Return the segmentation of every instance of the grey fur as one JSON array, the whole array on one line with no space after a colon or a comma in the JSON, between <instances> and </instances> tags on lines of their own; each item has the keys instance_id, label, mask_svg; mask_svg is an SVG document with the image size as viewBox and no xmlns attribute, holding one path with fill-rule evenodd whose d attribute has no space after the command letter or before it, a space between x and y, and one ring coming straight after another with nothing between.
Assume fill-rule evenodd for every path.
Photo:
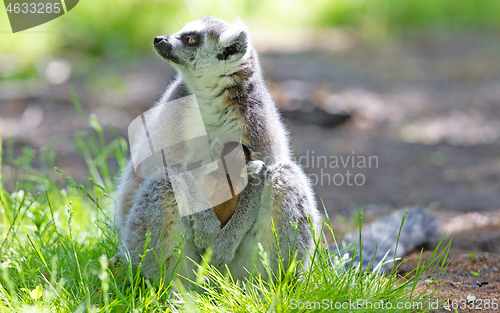
<instances>
[{"instance_id":1,"label":"grey fur","mask_svg":"<svg viewBox=\"0 0 500 313\"><path fill-rule=\"evenodd\" d=\"M378 220L362 229L361 236L361 243L363 246L363 267L373 266L374 267L382 261L387 252L388 253L384 261L390 261L381 267L381 271L386 271L391 269L394 258L399 258L414 250L418 247L428 244L434 239L437 232L437 222L435 218L431 216L425 208L419 207L407 207L399 210L385 217ZM359 252L359 232L346 235L343 240L348 244L354 245L355 241L358 246L357 251ZM405 211L408 210L408 214L401 229L396 252L396 242ZM359 262L359 255L356 261Z\"/></svg>"},{"instance_id":2,"label":"grey fur","mask_svg":"<svg viewBox=\"0 0 500 313\"><path fill-rule=\"evenodd\" d=\"M141 268L143 274L151 278L158 274L160 263L168 263L164 274L167 278L175 268L176 256L175 250L180 237L184 237L179 247L187 257L181 261L178 274L192 278L196 267L188 258L199 264L201 258L209 247L213 248L211 263L224 273L226 264L235 279L241 280L248 276L248 272L258 270L264 278L267 274L257 257L259 244L268 255L272 269L276 272L278 265L278 249L273 226L279 241L284 264L288 263L288 258L295 250L306 267L309 262L309 255L315 248L308 220L318 232L321 219L317 210L311 184L301 168L291 160L287 135L276 106L265 85L257 55L250 41L250 36L240 19L231 24L210 17L205 17L189 24L175 36L164 37L168 44L164 50L157 47L158 52L173 64L180 74L167 89L159 102L169 101L191 94L196 96L207 132L241 132L241 141L251 153L247 170L249 178L248 185L241 193L233 215L223 228L212 209L183 217L179 214L169 179L163 180L144 180L136 176L130 163L120 179L117 191L116 223L123 243L122 255L130 258L133 264L139 264L147 234L151 233L150 249L162 256L157 259L152 251L148 253ZM176 38L186 32L191 32L193 27L200 35L201 45L195 48L182 46ZM175 112L171 112L172 116L179 119L185 118L181 107Z\"/></svg>"},{"instance_id":3,"label":"grey fur","mask_svg":"<svg viewBox=\"0 0 500 313\"><path fill-rule=\"evenodd\" d=\"M241 141L251 153L247 168L249 183L240 195L234 213L223 228L213 209L182 217L180 215L169 178L163 180L143 179L137 176L130 161L119 180L116 197L115 221L123 244L121 254L135 265L140 263L147 236L150 232L149 251L141 267L142 273L151 278L161 275L167 280L180 261L178 274L192 279L197 268L193 262L200 263L207 249L213 248L211 263L224 273L228 267L234 279L243 280L249 273L258 270L264 279L267 274L257 256L259 246L268 256L272 270L276 273L279 261L275 233L279 242L279 248L285 267L295 251L306 269L310 263L309 253L313 253L315 246L314 236L319 235L321 218L318 212L310 181L301 168L291 159L288 138L277 108L266 87L257 54L251 43L250 35L241 21L237 20L231 24L212 17L204 17L187 24L181 31L173 35L159 37L155 42L158 52L178 70L178 76L166 90L158 104L195 94L207 132L239 132ZM401 215L395 215L372 225L372 230L364 234L365 254L370 256L377 240L382 240L378 251L392 248L394 229L385 227L399 225ZM426 228L421 228L420 222L428 220L417 213L410 214L403 230L398 256L407 251L427 235ZM184 131L190 131L189 115L185 113L182 106L172 108L169 118L187 122ZM198 44L193 46L186 45L183 35L197 33ZM182 250L186 258L179 260L177 249ZM161 263L165 265L166 271L159 273ZM313 225L313 235L309 223Z\"/></svg>"}]
</instances>

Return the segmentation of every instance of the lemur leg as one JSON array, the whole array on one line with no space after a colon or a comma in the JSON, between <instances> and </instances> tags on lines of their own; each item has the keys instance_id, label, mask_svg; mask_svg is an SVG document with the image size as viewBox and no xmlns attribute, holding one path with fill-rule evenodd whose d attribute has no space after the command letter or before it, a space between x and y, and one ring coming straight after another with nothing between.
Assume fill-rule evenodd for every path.
<instances>
[{"instance_id":1,"label":"lemur leg","mask_svg":"<svg viewBox=\"0 0 500 313\"><path fill-rule=\"evenodd\" d=\"M249 243L259 242L269 257L273 272L277 274L279 253L285 267L287 266L291 256L297 251L297 260L302 260L305 267L309 265L309 254L313 255L315 247L312 235L318 236L320 216L316 208L316 204L310 182L299 166L294 163L279 163L268 168L266 175L266 183L263 190L261 201L262 208L254 225L251 234L256 237L245 241ZM312 223L314 232L312 232L308 221ZM276 236L279 244L279 250L277 245Z\"/></svg>"},{"instance_id":2,"label":"lemur leg","mask_svg":"<svg viewBox=\"0 0 500 313\"><path fill-rule=\"evenodd\" d=\"M230 263L233 259L236 251L245 236L254 224L259 213L261 198L254 195L261 195L265 176L265 164L261 161L252 161L247 165L248 181L247 186L239 196L238 202L235 211L225 226L220 231L215 241L212 259L212 263L216 266L220 268L225 264Z\"/></svg>"},{"instance_id":3,"label":"lemur leg","mask_svg":"<svg viewBox=\"0 0 500 313\"><path fill-rule=\"evenodd\" d=\"M284 266L287 266L291 256L297 251L297 259L302 261L306 269L309 263L309 254L313 254L315 248L313 238L308 221L309 217L316 232L319 228L320 216L317 210L310 183L305 175L297 165L292 163L279 163L264 170L264 180L263 187L257 210L250 213L256 216L255 223L248 222L249 230L242 230L242 238L239 242L231 262L227 263L229 270L234 277L248 277L248 273L258 271L263 279L267 279L267 272L260 260L258 245L260 243L270 263L272 272L277 273L278 267L278 247L273 229L276 233L279 244L279 249ZM216 239L216 250L219 243Z\"/></svg>"},{"instance_id":4,"label":"lemur leg","mask_svg":"<svg viewBox=\"0 0 500 313\"><path fill-rule=\"evenodd\" d=\"M115 206L115 224L119 230L122 230L125 226L128 216L133 205L133 202L137 192L143 180L142 178L136 175L132 162L129 162L126 167L119 180L119 183L117 187L117 190Z\"/></svg>"},{"instance_id":5,"label":"lemur leg","mask_svg":"<svg viewBox=\"0 0 500 313\"><path fill-rule=\"evenodd\" d=\"M123 254L131 258L132 265L139 265L141 261L141 255L144 255L144 247L148 233L150 233L150 241L147 248L148 252L142 264L141 270L144 275L152 279L160 273L165 279L169 279L179 260L180 267L177 273L185 277L193 278L196 266L189 258L198 263L202 260L199 255L203 255L204 250L198 248L194 243L194 233L192 227L193 222L191 216L181 217L176 202L170 181L166 180L148 180L144 182L137 194L133 205L125 220L125 226L121 232L123 244ZM181 250L184 257L178 260L178 253L174 253L177 248ZM165 266L165 271L159 272L160 265Z\"/></svg>"}]
</instances>

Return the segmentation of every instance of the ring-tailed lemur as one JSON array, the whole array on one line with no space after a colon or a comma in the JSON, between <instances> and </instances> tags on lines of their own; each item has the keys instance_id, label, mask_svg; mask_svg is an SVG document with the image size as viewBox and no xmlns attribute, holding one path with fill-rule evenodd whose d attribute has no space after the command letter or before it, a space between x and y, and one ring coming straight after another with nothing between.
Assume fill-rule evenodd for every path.
<instances>
[{"instance_id":1,"label":"ring-tailed lemur","mask_svg":"<svg viewBox=\"0 0 500 313\"><path fill-rule=\"evenodd\" d=\"M178 75L159 100L159 104L195 94L207 133L240 130L240 140L245 148L249 178L248 184L241 194L220 206L187 216L180 216L170 179L143 179L136 174L130 161L118 183L115 219L123 245L122 252L130 257L133 264L139 264L146 240L146 234L150 233L149 251L140 269L145 276L153 277L158 273L159 263L167 263L165 275L169 275L175 268L174 250L179 243L179 237L183 237L181 247L185 257L199 264L208 247L213 247L211 263L224 273L226 264L234 279L242 279L248 276L248 272L257 269L264 278L268 275L260 262L256 262L256 248L258 244L268 254L272 269L276 271L278 267L278 252L282 257L283 265L287 266L289 257L296 252L306 269L310 261L309 256L315 249L314 232L319 233L321 220L309 179L290 156L289 142L277 108L266 87L256 51L252 45L249 32L239 17L231 24L212 17L203 17L185 25L182 30L174 34L156 37L153 44L159 54L177 69ZM192 277L196 266L192 261L182 262L177 272L185 277ZM188 119L182 107L176 107L172 113L175 119ZM393 237L389 242L379 245L379 251L393 248L395 241ZM412 233L403 231L402 235L411 237ZM412 242L405 250L420 242ZM188 126L182 131L191 131Z\"/></svg>"}]
</instances>

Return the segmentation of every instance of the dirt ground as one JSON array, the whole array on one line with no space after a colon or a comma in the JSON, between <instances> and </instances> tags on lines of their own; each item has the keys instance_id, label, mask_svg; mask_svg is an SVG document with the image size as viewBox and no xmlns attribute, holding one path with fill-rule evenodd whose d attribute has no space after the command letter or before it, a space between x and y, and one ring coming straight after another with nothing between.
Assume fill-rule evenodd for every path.
<instances>
[{"instance_id":1,"label":"dirt ground","mask_svg":"<svg viewBox=\"0 0 500 313\"><path fill-rule=\"evenodd\" d=\"M444 286L438 294L444 298L454 296L461 299L473 294L478 299L500 299L500 78L500 42L496 33L449 35L427 35L405 40L373 43L347 31L331 30L318 35L326 44L317 47L313 41L303 45L300 37L288 44L286 53L275 51L267 38L280 38L286 35L272 36L268 34L256 43L271 91L284 113L295 156L313 180L318 199L322 200L331 218L348 217L340 227L340 232L349 230L349 217L358 213L356 207L363 206L368 220L388 214L396 208L413 205L432 206L434 215L441 221L441 232L454 235L450 265L437 281ZM79 118L71 104L68 90L73 87L80 98L85 114L96 114L112 139L111 128L126 136L128 124L152 105L174 73L170 66L151 53L143 58L125 61L109 60L81 62L77 55L66 56L72 71L71 79L60 85L50 85L42 69L38 78L27 81L0 81L0 127L3 138L13 137L14 154L18 156L23 146L34 147L39 154L49 143L51 137L57 137L57 166L76 179L84 179L86 172L84 161L73 149L72 139L75 132L90 127ZM356 162L336 165L331 161L349 157L355 158ZM405 266L411 267L419 257L413 253ZM357 163L360 157L373 160L370 166ZM10 167L3 167L5 178L15 173Z\"/></svg>"},{"instance_id":2,"label":"dirt ground","mask_svg":"<svg viewBox=\"0 0 500 313\"><path fill-rule=\"evenodd\" d=\"M483 252L475 254L460 252L454 249L449 254L450 262L445 271L437 278L433 275L428 276L418 285L420 291L428 288L429 292L438 289L432 297L432 303L436 302L440 304L441 309L434 310L431 312L455 312L454 308L459 312L499 312L499 307L495 305L498 304L500 295L500 271L499 266L500 258L498 254ZM407 273L418 266L419 253L413 253L409 258L400 268L400 273L403 274ZM432 253L428 251L423 253L422 260L429 259Z\"/></svg>"},{"instance_id":3,"label":"dirt ground","mask_svg":"<svg viewBox=\"0 0 500 313\"><path fill-rule=\"evenodd\" d=\"M434 296L440 303L448 305L452 312L455 307L460 312L496 312L500 311L500 305L495 310L492 304L500 302L500 214L481 215L477 213L468 213L449 220L442 227L448 234L444 243L446 244L452 236L453 238L450 251L447 260L448 265L442 274L433 282L438 272L431 274L420 284L422 289L428 287L432 290L441 287ZM428 261L431 257L433 251L425 251L421 257L419 252L415 252L406 257L405 261L401 264L399 274L405 275L417 267L419 260ZM447 312L446 308L432 312ZM441 299L450 299L445 302Z\"/></svg>"}]
</instances>

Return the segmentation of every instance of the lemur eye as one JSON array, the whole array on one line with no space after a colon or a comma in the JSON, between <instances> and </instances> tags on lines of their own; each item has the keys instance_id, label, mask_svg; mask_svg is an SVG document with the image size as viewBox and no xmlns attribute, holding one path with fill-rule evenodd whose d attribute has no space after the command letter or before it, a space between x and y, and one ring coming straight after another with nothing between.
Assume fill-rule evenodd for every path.
<instances>
[{"instance_id":1,"label":"lemur eye","mask_svg":"<svg viewBox=\"0 0 500 313\"><path fill-rule=\"evenodd\" d=\"M183 37L184 42L188 45L190 46L194 46L198 44L199 42L199 36L198 36L195 34L190 34L192 35L187 35Z\"/></svg>"}]
</instances>

